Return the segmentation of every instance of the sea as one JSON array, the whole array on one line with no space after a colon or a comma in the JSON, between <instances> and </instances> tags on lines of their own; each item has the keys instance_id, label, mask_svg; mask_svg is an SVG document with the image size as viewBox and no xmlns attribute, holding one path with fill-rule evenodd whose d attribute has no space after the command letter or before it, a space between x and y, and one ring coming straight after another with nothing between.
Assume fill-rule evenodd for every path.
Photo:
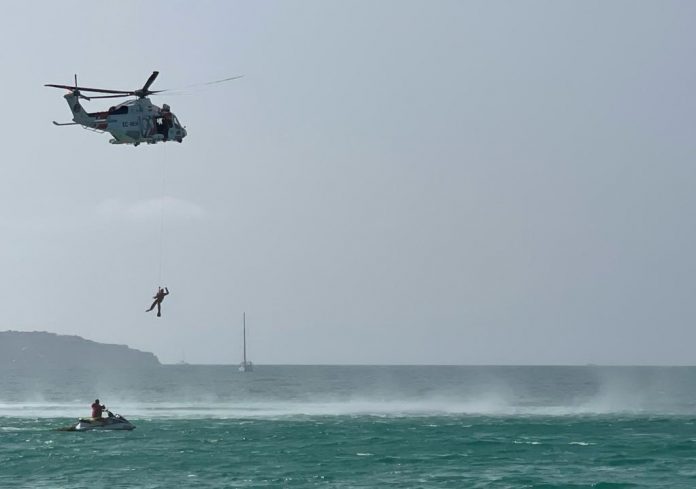
<instances>
[{"instance_id":1,"label":"sea","mask_svg":"<svg viewBox=\"0 0 696 489\"><path fill-rule=\"evenodd\" d=\"M494 366L256 366L254 372L242 373L234 366L168 365L145 370L125 369L100 372L55 369L49 372L3 371L0 376L0 488L575 488L696 488L696 367ZM95 397L136 426L134 431L58 432L89 412Z\"/></svg>"}]
</instances>

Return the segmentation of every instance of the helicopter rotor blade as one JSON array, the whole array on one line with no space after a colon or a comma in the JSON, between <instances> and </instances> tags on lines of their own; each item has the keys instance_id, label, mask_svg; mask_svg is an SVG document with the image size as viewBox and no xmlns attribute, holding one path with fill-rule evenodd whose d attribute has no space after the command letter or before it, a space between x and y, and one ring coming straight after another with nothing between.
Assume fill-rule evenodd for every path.
<instances>
[{"instance_id":1,"label":"helicopter rotor blade","mask_svg":"<svg viewBox=\"0 0 696 489\"><path fill-rule=\"evenodd\" d=\"M179 89L150 90L150 87L158 77L159 71L153 71L141 89L133 90L116 90L97 88L83 87L77 86L77 74L74 75L74 85L50 84L45 84L44 86L69 90L75 93L80 97L88 100L102 98L115 98L133 96L143 98L153 94L165 92L173 92L185 90L193 88L213 85L235 80L243 77L245 75L240 75L212 81L197 84L189 85ZM88 92L99 93L108 95L93 96L89 97L81 94L81 92Z\"/></svg>"},{"instance_id":2,"label":"helicopter rotor blade","mask_svg":"<svg viewBox=\"0 0 696 489\"><path fill-rule=\"evenodd\" d=\"M112 95L92 96L88 98L91 100L92 99L100 99L113 98L117 98L128 97L134 95L131 93L124 94L126 93L122 94Z\"/></svg>"},{"instance_id":3,"label":"helicopter rotor blade","mask_svg":"<svg viewBox=\"0 0 696 489\"><path fill-rule=\"evenodd\" d=\"M74 86L63 85L53 84L46 84L43 86L58 88L62 88L70 90L73 90L77 88Z\"/></svg>"},{"instance_id":4,"label":"helicopter rotor blade","mask_svg":"<svg viewBox=\"0 0 696 489\"><path fill-rule=\"evenodd\" d=\"M74 86L54 84L46 84L43 86L58 88L62 88L70 90L75 90L82 91L99 93L120 94L127 95L134 93L130 91L112 90L104 89L93 88Z\"/></svg>"},{"instance_id":5,"label":"helicopter rotor blade","mask_svg":"<svg viewBox=\"0 0 696 489\"><path fill-rule=\"evenodd\" d=\"M193 88L199 86L205 86L217 84L238 79L243 77L245 75L240 75L236 76L230 77L223 79L217 80L203 83L191 85L183 88Z\"/></svg>"},{"instance_id":6,"label":"helicopter rotor blade","mask_svg":"<svg viewBox=\"0 0 696 489\"><path fill-rule=\"evenodd\" d=\"M181 88L167 89L160 90L159 92L181 91L193 88L206 86L218 84L238 79L244 77L244 75L239 75L237 76L229 77L224 79L207 82L201 83L185 86Z\"/></svg>"},{"instance_id":7,"label":"helicopter rotor blade","mask_svg":"<svg viewBox=\"0 0 696 489\"><path fill-rule=\"evenodd\" d=\"M131 94L139 98L143 98L155 93L157 93L160 91L152 91L148 89L157 77L159 73L158 71L153 71L153 72L148 79L145 84L142 88L131 92Z\"/></svg>"},{"instance_id":8,"label":"helicopter rotor blade","mask_svg":"<svg viewBox=\"0 0 696 489\"><path fill-rule=\"evenodd\" d=\"M151 85L155 80L159 74L159 72L157 71L153 71L153 72L148 79L142 89L143 92L153 93L155 92L149 92L149 88Z\"/></svg>"}]
</instances>

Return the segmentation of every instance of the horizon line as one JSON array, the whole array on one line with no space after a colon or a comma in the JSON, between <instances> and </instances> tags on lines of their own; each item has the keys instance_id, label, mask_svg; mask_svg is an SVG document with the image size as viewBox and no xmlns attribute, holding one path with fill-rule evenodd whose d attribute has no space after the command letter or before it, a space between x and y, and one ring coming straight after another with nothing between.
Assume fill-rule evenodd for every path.
<instances>
[{"instance_id":1,"label":"horizon line","mask_svg":"<svg viewBox=\"0 0 696 489\"><path fill-rule=\"evenodd\" d=\"M281 366L282 367L590 367L617 367L680 368L696 367L696 364L625 364L621 363L611 364L588 363L558 364L495 364L491 363L471 364L462 364L448 363L440 364L418 363L382 363L378 364L364 363L316 363L312 364L298 363L253 363L254 367L264 366L273 367ZM231 367L238 367L240 363L194 363L186 362L166 363L160 362L160 366L208 366Z\"/></svg>"}]
</instances>

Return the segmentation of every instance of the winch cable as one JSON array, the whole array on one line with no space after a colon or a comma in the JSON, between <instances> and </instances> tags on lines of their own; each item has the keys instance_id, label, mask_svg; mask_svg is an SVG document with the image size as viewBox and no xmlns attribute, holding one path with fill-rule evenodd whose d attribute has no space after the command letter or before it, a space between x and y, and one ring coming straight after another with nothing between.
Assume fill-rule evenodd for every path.
<instances>
[{"instance_id":1,"label":"winch cable","mask_svg":"<svg viewBox=\"0 0 696 489\"><path fill-rule=\"evenodd\" d=\"M159 254L159 266L157 287L164 287L163 281L164 261L164 246L165 224L165 210L166 188L166 167L167 163L166 158L166 141L163 145L163 149L160 156L161 192L159 200L160 214L159 248L158 252Z\"/></svg>"}]
</instances>

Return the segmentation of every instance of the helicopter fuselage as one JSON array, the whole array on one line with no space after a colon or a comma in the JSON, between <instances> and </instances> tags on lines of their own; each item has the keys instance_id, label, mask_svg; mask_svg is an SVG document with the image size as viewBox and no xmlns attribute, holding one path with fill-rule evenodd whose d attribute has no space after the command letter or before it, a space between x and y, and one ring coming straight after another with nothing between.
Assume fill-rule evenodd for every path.
<instances>
[{"instance_id":1,"label":"helicopter fuselage","mask_svg":"<svg viewBox=\"0 0 696 489\"><path fill-rule=\"evenodd\" d=\"M161 107L156 106L146 97L134 99L109 108L107 111L88 113L80 103L78 94L71 92L64 96L73 114L73 122L93 131L108 132L114 137L109 142L113 144L132 144L136 146L142 143L153 144L161 142L172 141L182 142L187 134L186 129L182 126L166 104Z\"/></svg>"}]
</instances>

